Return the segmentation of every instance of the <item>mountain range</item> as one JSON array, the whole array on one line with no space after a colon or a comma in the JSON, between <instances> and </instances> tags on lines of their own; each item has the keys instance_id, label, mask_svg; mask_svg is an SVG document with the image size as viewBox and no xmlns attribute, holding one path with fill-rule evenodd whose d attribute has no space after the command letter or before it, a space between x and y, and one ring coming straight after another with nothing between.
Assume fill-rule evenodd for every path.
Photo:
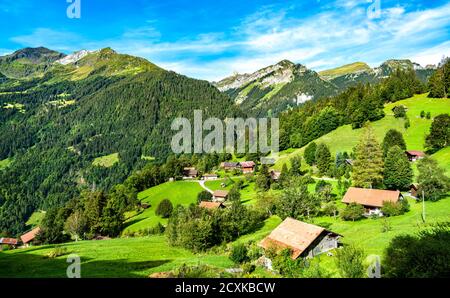
<instances>
[{"instance_id":1,"label":"mountain range","mask_svg":"<svg viewBox=\"0 0 450 298\"><path fill-rule=\"evenodd\" d=\"M376 83L388 76L397 69L406 70L411 69L415 71L419 79L426 82L436 68L432 66L423 67L408 60L389 60L374 68L362 62L358 62L319 72L307 68L303 65L284 60L276 64L266 67L250 74L234 74L214 84L218 89L232 97L244 110L260 116L277 114L287 109L297 106L303 102L321 97L335 95L358 83Z\"/></svg>"}]
</instances>

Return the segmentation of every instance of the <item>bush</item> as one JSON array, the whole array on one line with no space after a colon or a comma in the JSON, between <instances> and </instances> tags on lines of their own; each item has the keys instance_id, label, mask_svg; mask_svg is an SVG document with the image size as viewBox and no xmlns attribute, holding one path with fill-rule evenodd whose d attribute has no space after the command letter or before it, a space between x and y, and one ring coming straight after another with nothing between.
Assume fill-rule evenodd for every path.
<instances>
[{"instance_id":1,"label":"bush","mask_svg":"<svg viewBox=\"0 0 450 298\"><path fill-rule=\"evenodd\" d=\"M346 206L346 208L341 211L341 218L346 221L350 220L354 221L363 218L364 213L365 211L363 206L359 204L355 203L351 203Z\"/></svg>"},{"instance_id":2,"label":"bush","mask_svg":"<svg viewBox=\"0 0 450 298\"><path fill-rule=\"evenodd\" d=\"M404 213L401 203L397 202L384 201L381 210L384 216L395 216L400 215Z\"/></svg>"},{"instance_id":3,"label":"bush","mask_svg":"<svg viewBox=\"0 0 450 298\"><path fill-rule=\"evenodd\" d=\"M242 268L245 274L249 274L255 271L256 267L254 264L250 263L244 263L242 266Z\"/></svg>"},{"instance_id":4,"label":"bush","mask_svg":"<svg viewBox=\"0 0 450 298\"><path fill-rule=\"evenodd\" d=\"M212 194L209 192L205 190L201 192L197 195L197 200L198 202L205 201L211 201L212 199Z\"/></svg>"},{"instance_id":5,"label":"bush","mask_svg":"<svg viewBox=\"0 0 450 298\"><path fill-rule=\"evenodd\" d=\"M346 246L338 250L336 254L336 264L340 273L341 277L346 278L359 278L363 277L365 272L363 263L365 258L364 251L354 246L350 245L351 246Z\"/></svg>"},{"instance_id":6,"label":"bush","mask_svg":"<svg viewBox=\"0 0 450 298\"><path fill-rule=\"evenodd\" d=\"M395 106L393 109L395 119L396 118L401 118L406 116L406 110L404 106Z\"/></svg>"},{"instance_id":7,"label":"bush","mask_svg":"<svg viewBox=\"0 0 450 298\"><path fill-rule=\"evenodd\" d=\"M52 259L56 258L60 256L66 255L68 252L67 248L65 247L60 246L56 246L55 248L50 251L50 252L46 254L46 257Z\"/></svg>"},{"instance_id":8,"label":"bush","mask_svg":"<svg viewBox=\"0 0 450 298\"><path fill-rule=\"evenodd\" d=\"M249 260L247 253L248 253L248 250L245 244L238 244L234 246L233 246L229 257L234 263L239 264L243 263Z\"/></svg>"},{"instance_id":9,"label":"bush","mask_svg":"<svg viewBox=\"0 0 450 298\"><path fill-rule=\"evenodd\" d=\"M450 277L450 240L450 222L437 224L420 232L416 235L400 235L392 239L389 245L386 249L383 261L383 267L385 272L384 276L390 278L441 278Z\"/></svg>"},{"instance_id":10,"label":"bush","mask_svg":"<svg viewBox=\"0 0 450 298\"><path fill-rule=\"evenodd\" d=\"M155 214L162 217L163 218L169 218L173 210L173 206L170 200L166 199L163 199L159 204L156 209Z\"/></svg>"},{"instance_id":11,"label":"bush","mask_svg":"<svg viewBox=\"0 0 450 298\"><path fill-rule=\"evenodd\" d=\"M337 206L335 202L327 202L323 207L322 211L325 215L330 216L336 216L338 212L338 210Z\"/></svg>"}]
</instances>

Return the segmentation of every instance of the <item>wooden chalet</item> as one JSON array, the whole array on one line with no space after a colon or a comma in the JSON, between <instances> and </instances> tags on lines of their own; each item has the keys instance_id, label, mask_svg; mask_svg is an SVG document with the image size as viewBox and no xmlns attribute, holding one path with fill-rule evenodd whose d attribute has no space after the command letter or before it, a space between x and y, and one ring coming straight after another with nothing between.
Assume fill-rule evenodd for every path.
<instances>
[{"instance_id":1,"label":"wooden chalet","mask_svg":"<svg viewBox=\"0 0 450 298\"><path fill-rule=\"evenodd\" d=\"M416 150L407 150L409 151L405 151L405 152L408 157L409 161L413 161L412 162L416 161L425 157L427 155L424 152Z\"/></svg>"},{"instance_id":2,"label":"wooden chalet","mask_svg":"<svg viewBox=\"0 0 450 298\"><path fill-rule=\"evenodd\" d=\"M37 227L32 230L26 233L20 237L23 244L27 246L28 246L33 243L37 235L41 230L39 227Z\"/></svg>"},{"instance_id":3,"label":"wooden chalet","mask_svg":"<svg viewBox=\"0 0 450 298\"><path fill-rule=\"evenodd\" d=\"M218 179L218 175L216 174L204 174L202 177L203 180L207 181L216 180Z\"/></svg>"},{"instance_id":4,"label":"wooden chalet","mask_svg":"<svg viewBox=\"0 0 450 298\"><path fill-rule=\"evenodd\" d=\"M347 191L342 200L342 202L346 204L355 203L361 204L365 209L365 215L369 215L376 214L382 216L381 209L385 201L396 203L403 198L402 194L398 191L385 190L373 189L366 189L362 188L350 187Z\"/></svg>"},{"instance_id":5,"label":"wooden chalet","mask_svg":"<svg viewBox=\"0 0 450 298\"><path fill-rule=\"evenodd\" d=\"M243 173L253 173L255 170L256 165L255 162L251 161L247 161L243 162L240 162L240 168L241 168Z\"/></svg>"},{"instance_id":6,"label":"wooden chalet","mask_svg":"<svg viewBox=\"0 0 450 298\"><path fill-rule=\"evenodd\" d=\"M19 241L17 239L13 238L0 238L0 247L5 246L7 246L11 248L16 248L18 245Z\"/></svg>"},{"instance_id":7,"label":"wooden chalet","mask_svg":"<svg viewBox=\"0 0 450 298\"><path fill-rule=\"evenodd\" d=\"M226 201L229 192L226 190L217 190L213 192L213 201L216 202L222 202Z\"/></svg>"},{"instance_id":8,"label":"wooden chalet","mask_svg":"<svg viewBox=\"0 0 450 298\"><path fill-rule=\"evenodd\" d=\"M198 174L198 171L193 167L187 167L183 169L183 178L186 179L193 179L197 178Z\"/></svg>"},{"instance_id":9,"label":"wooden chalet","mask_svg":"<svg viewBox=\"0 0 450 298\"><path fill-rule=\"evenodd\" d=\"M292 252L291 259L296 259L300 257L310 258L338 247L341 235L325 229L325 228L299 221L292 218L287 218L278 226L265 238L261 241L259 245L266 250L269 249L275 249L276 251L280 251L284 249L290 249Z\"/></svg>"},{"instance_id":10,"label":"wooden chalet","mask_svg":"<svg viewBox=\"0 0 450 298\"><path fill-rule=\"evenodd\" d=\"M222 166L220 167L227 171L229 170L240 169L240 164L237 162L222 162L220 166Z\"/></svg>"},{"instance_id":11,"label":"wooden chalet","mask_svg":"<svg viewBox=\"0 0 450 298\"><path fill-rule=\"evenodd\" d=\"M224 206L221 202L213 202L205 201L201 201L199 205L199 207L209 209L221 209L225 208L225 204Z\"/></svg>"}]
</instances>

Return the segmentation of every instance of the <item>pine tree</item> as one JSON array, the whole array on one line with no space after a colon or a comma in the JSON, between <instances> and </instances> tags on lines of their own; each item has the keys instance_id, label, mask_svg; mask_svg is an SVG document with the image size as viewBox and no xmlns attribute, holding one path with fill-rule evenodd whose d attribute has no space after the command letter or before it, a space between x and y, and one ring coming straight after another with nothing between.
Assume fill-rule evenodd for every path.
<instances>
[{"instance_id":1,"label":"pine tree","mask_svg":"<svg viewBox=\"0 0 450 298\"><path fill-rule=\"evenodd\" d=\"M433 152L450 145L450 115L446 114L441 114L434 118L430 130L430 134L426 138L426 145L427 149Z\"/></svg>"},{"instance_id":2,"label":"pine tree","mask_svg":"<svg viewBox=\"0 0 450 298\"><path fill-rule=\"evenodd\" d=\"M331 166L331 154L329 149L328 146L323 143L320 143L317 147L315 159L316 159L317 168L318 168L320 175L326 175L329 173Z\"/></svg>"},{"instance_id":3,"label":"pine tree","mask_svg":"<svg viewBox=\"0 0 450 298\"><path fill-rule=\"evenodd\" d=\"M413 174L410 162L405 154L403 149L398 146L392 146L389 150L387 155L385 159L384 168L384 182L385 186L389 189L396 190L404 190L408 188L412 182Z\"/></svg>"},{"instance_id":4,"label":"pine tree","mask_svg":"<svg viewBox=\"0 0 450 298\"><path fill-rule=\"evenodd\" d=\"M450 190L450 178L446 176L443 169L439 167L438 163L434 160L430 158L426 157L419 161L417 166L419 173L417 180L419 184L418 194L424 193L425 200L437 201L446 196L448 191Z\"/></svg>"},{"instance_id":5,"label":"pine tree","mask_svg":"<svg viewBox=\"0 0 450 298\"><path fill-rule=\"evenodd\" d=\"M404 139L402 133L394 129L390 129L386 134L384 138L382 143L383 155L385 157L387 156L388 152L393 146L397 146L401 149L406 150L406 144Z\"/></svg>"},{"instance_id":6,"label":"pine tree","mask_svg":"<svg viewBox=\"0 0 450 298\"><path fill-rule=\"evenodd\" d=\"M367 125L360 141L355 149L355 157L353 168L353 173L352 177L354 186L366 188L372 188L381 184L383 177L383 166L382 151L378 142L376 141L373 130L370 125Z\"/></svg>"},{"instance_id":7,"label":"pine tree","mask_svg":"<svg viewBox=\"0 0 450 298\"><path fill-rule=\"evenodd\" d=\"M267 165L263 164L259 172L256 177L256 186L259 190L266 191L270 189L271 183L271 178Z\"/></svg>"},{"instance_id":8,"label":"pine tree","mask_svg":"<svg viewBox=\"0 0 450 298\"><path fill-rule=\"evenodd\" d=\"M315 163L315 157L317 146L315 142L311 142L305 149L304 154L304 158L307 164L311 166Z\"/></svg>"},{"instance_id":9,"label":"pine tree","mask_svg":"<svg viewBox=\"0 0 450 298\"><path fill-rule=\"evenodd\" d=\"M291 164L290 175L293 176L301 176L301 157L299 156L294 156L294 157L290 159Z\"/></svg>"}]
</instances>

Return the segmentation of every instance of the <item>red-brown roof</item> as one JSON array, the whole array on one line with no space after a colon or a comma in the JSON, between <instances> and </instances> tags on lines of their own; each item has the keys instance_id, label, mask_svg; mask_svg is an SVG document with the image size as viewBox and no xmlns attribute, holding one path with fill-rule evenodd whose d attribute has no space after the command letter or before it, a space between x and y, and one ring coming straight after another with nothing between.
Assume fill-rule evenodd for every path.
<instances>
[{"instance_id":1,"label":"red-brown roof","mask_svg":"<svg viewBox=\"0 0 450 298\"><path fill-rule=\"evenodd\" d=\"M16 245L18 244L18 240L13 238L0 238L0 244L11 245Z\"/></svg>"},{"instance_id":2,"label":"red-brown roof","mask_svg":"<svg viewBox=\"0 0 450 298\"><path fill-rule=\"evenodd\" d=\"M270 173L272 179L277 180L278 180L281 174L281 172L280 171L276 171L272 170Z\"/></svg>"},{"instance_id":3,"label":"red-brown roof","mask_svg":"<svg viewBox=\"0 0 450 298\"><path fill-rule=\"evenodd\" d=\"M252 161L243 161L245 162L240 162L241 167L247 168L251 167L255 167L255 163Z\"/></svg>"},{"instance_id":4,"label":"red-brown roof","mask_svg":"<svg viewBox=\"0 0 450 298\"><path fill-rule=\"evenodd\" d=\"M36 228L25 234L20 237L23 243L25 244L33 240L40 231L41 231L39 227Z\"/></svg>"},{"instance_id":5,"label":"red-brown roof","mask_svg":"<svg viewBox=\"0 0 450 298\"><path fill-rule=\"evenodd\" d=\"M288 248L292 250L292 258L295 259L299 257L321 234L325 229L324 228L296 220L292 218L287 218L265 238L260 242L260 246L265 249L274 248L280 250Z\"/></svg>"},{"instance_id":6,"label":"red-brown roof","mask_svg":"<svg viewBox=\"0 0 450 298\"><path fill-rule=\"evenodd\" d=\"M215 197L219 197L223 198L227 197L227 196L229 192L226 190L217 190L213 192L213 196Z\"/></svg>"},{"instance_id":7,"label":"red-brown roof","mask_svg":"<svg viewBox=\"0 0 450 298\"><path fill-rule=\"evenodd\" d=\"M377 207L382 207L384 201L397 202L401 194L400 191L396 191L373 189L369 189L350 187L342 200L343 203L356 203L360 204L364 206Z\"/></svg>"},{"instance_id":8,"label":"red-brown roof","mask_svg":"<svg viewBox=\"0 0 450 298\"><path fill-rule=\"evenodd\" d=\"M201 201L199 205L199 207L210 209L217 209L223 207L223 204L219 202L213 202L205 201Z\"/></svg>"},{"instance_id":9,"label":"red-brown roof","mask_svg":"<svg viewBox=\"0 0 450 298\"><path fill-rule=\"evenodd\" d=\"M424 157L427 155L424 152L416 150L407 150L406 153L411 156L415 156Z\"/></svg>"}]
</instances>

